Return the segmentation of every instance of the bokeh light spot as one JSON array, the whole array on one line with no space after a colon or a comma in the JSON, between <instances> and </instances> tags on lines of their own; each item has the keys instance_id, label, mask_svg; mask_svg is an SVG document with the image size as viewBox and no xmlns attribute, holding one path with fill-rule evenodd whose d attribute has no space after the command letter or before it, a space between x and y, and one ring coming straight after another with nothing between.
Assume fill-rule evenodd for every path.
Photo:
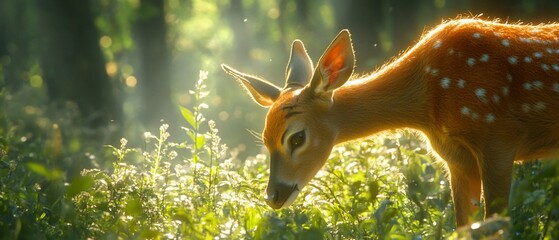
<instances>
[{"instance_id":1,"label":"bokeh light spot","mask_svg":"<svg viewBox=\"0 0 559 240\"><path fill-rule=\"evenodd\" d=\"M41 76L39 75L34 75L30 77L30 85L35 88L38 88L42 87L43 83L43 80Z\"/></svg>"},{"instance_id":2,"label":"bokeh light spot","mask_svg":"<svg viewBox=\"0 0 559 240\"><path fill-rule=\"evenodd\" d=\"M272 8L270 9L269 9L267 13L269 18L274 20L278 18L280 14L279 10L276 8Z\"/></svg>"},{"instance_id":3,"label":"bokeh light spot","mask_svg":"<svg viewBox=\"0 0 559 240\"><path fill-rule=\"evenodd\" d=\"M179 95L179 102L182 106L186 106L190 104L192 102L192 98L191 95L190 95L186 93Z\"/></svg>"},{"instance_id":4,"label":"bokeh light spot","mask_svg":"<svg viewBox=\"0 0 559 240\"><path fill-rule=\"evenodd\" d=\"M29 115L33 115L37 114L38 110L36 107L30 105L26 105L24 108L24 112Z\"/></svg>"},{"instance_id":5,"label":"bokeh light spot","mask_svg":"<svg viewBox=\"0 0 559 240\"><path fill-rule=\"evenodd\" d=\"M100 39L100 43L101 47L106 48L107 48L111 47L112 43L112 39L108 36L104 35L106 36L101 37Z\"/></svg>"},{"instance_id":6,"label":"bokeh light spot","mask_svg":"<svg viewBox=\"0 0 559 240\"><path fill-rule=\"evenodd\" d=\"M125 80L126 87L127 86L132 88L135 87L137 85L137 81L136 77L132 76L128 76Z\"/></svg>"},{"instance_id":7,"label":"bokeh light spot","mask_svg":"<svg viewBox=\"0 0 559 240\"><path fill-rule=\"evenodd\" d=\"M222 121L227 121L229 117L229 114L225 111L221 111L219 114L219 119Z\"/></svg>"},{"instance_id":8,"label":"bokeh light spot","mask_svg":"<svg viewBox=\"0 0 559 240\"><path fill-rule=\"evenodd\" d=\"M107 62L105 68L106 66L106 70L107 74L111 77L113 77L117 74L118 70L118 64L114 62Z\"/></svg>"}]
</instances>

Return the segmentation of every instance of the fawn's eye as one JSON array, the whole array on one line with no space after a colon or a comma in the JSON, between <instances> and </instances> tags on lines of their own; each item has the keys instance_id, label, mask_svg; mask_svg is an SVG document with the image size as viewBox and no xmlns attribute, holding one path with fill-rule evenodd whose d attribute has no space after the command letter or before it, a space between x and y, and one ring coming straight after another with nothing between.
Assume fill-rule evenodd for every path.
<instances>
[{"instance_id":1,"label":"fawn's eye","mask_svg":"<svg viewBox=\"0 0 559 240\"><path fill-rule=\"evenodd\" d=\"M305 143L305 138L306 138L304 129L292 135L289 140L291 151L294 151Z\"/></svg>"}]
</instances>

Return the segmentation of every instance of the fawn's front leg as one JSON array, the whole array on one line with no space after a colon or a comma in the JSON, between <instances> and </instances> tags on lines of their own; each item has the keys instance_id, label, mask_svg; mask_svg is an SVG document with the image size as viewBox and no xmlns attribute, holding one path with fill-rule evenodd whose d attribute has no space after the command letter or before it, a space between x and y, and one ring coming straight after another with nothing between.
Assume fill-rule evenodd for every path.
<instances>
[{"instance_id":1,"label":"fawn's front leg","mask_svg":"<svg viewBox=\"0 0 559 240\"><path fill-rule=\"evenodd\" d=\"M479 209L478 203L481 197L481 190L482 184L478 164L474 155L460 143L447 138L443 141L439 138L430 138L432 147L446 162L450 174L449 177L456 218L456 223L457 227L464 226L471 222L470 219L474 217L474 213Z\"/></svg>"},{"instance_id":2,"label":"fawn's front leg","mask_svg":"<svg viewBox=\"0 0 559 240\"><path fill-rule=\"evenodd\" d=\"M453 164L447 164L450 172L450 182L456 218L456 223L457 227L463 226L469 224L471 219L476 211L478 211L479 207L476 203L480 201L481 191L481 179L478 168L476 164L471 165L451 163Z\"/></svg>"},{"instance_id":3,"label":"fawn's front leg","mask_svg":"<svg viewBox=\"0 0 559 240\"><path fill-rule=\"evenodd\" d=\"M507 208L508 204L512 178L513 164L515 156L513 151L503 151L501 147L501 151L497 150L491 150L491 149L484 151L484 155L480 157L479 162L482 180L485 206L485 217L489 217L495 213L500 214Z\"/></svg>"}]
</instances>

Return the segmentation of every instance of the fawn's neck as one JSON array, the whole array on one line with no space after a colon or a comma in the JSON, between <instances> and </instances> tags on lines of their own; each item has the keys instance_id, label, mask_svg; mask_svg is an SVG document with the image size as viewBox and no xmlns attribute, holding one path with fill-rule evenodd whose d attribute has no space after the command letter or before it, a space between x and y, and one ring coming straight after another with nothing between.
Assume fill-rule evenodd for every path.
<instances>
[{"instance_id":1,"label":"fawn's neck","mask_svg":"<svg viewBox=\"0 0 559 240\"><path fill-rule=\"evenodd\" d=\"M334 102L330 116L338 129L337 143L365 137L384 130L403 128L423 129L427 126L428 118L426 93L427 89L421 78L421 73L418 59L413 57L408 53L404 56L363 79L356 80L337 90L334 95Z\"/></svg>"}]
</instances>

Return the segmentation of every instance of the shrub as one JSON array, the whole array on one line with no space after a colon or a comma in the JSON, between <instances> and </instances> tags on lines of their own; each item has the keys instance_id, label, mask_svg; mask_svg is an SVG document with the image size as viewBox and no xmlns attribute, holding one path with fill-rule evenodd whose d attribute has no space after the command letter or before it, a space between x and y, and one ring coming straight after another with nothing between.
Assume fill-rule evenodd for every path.
<instances>
[{"instance_id":1,"label":"shrub","mask_svg":"<svg viewBox=\"0 0 559 240\"><path fill-rule=\"evenodd\" d=\"M29 135L10 127L10 122L2 122L0 145L0 230L6 238L175 239L425 239L441 239L446 237L479 236L466 229L464 235L454 234L454 216L448 181L441 165L428 152L425 145L413 131L384 132L371 139L345 144L334 149L327 164L300 194L299 198L291 208L275 211L264 205L263 195L268 175L268 158L262 154L242 160L237 158L234 150L230 151L222 144L216 124L204 118L203 112L208 106L203 102L208 94L205 86L206 74L202 72L191 97L195 100L193 108L179 108L188 127L177 133L185 140L171 142L168 125L162 125L157 134L145 132L142 147L131 147L126 139L121 139L119 146L106 146L113 155L103 156L113 163L111 168L91 167L83 169L78 177L69 178L64 163L54 161L50 156L96 157L78 150L66 151L67 146L61 147L55 130L48 133ZM516 166L510 210L511 224L505 218L494 221L508 227L494 230L503 237L503 229L510 229L508 236L523 239L556 239L559 211L557 162L535 162Z\"/></svg>"}]
</instances>

